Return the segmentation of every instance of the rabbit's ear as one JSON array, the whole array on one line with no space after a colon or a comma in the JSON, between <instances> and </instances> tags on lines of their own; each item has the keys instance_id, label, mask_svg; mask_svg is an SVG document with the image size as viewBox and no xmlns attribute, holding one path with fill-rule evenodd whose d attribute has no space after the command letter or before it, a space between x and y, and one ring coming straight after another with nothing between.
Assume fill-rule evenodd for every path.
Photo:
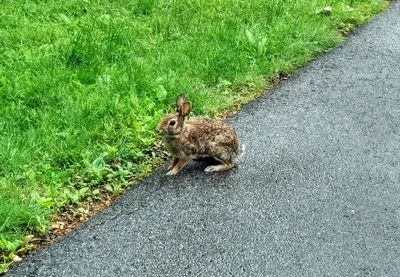
<instances>
[{"instance_id":1,"label":"rabbit's ear","mask_svg":"<svg viewBox=\"0 0 400 277\"><path fill-rule=\"evenodd\" d=\"M182 109L181 115L184 116L188 116L190 114L192 105L190 101L189 103L188 101L184 103Z\"/></svg>"},{"instance_id":2,"label":"rabbit's ear","mask_svg":"<svg viewBox=\"0 0 400 277\"><path fill-rule=\"evenodd\" d=\"M183 93L179 95L176 102L176 112L180 114L181 116L182 114L183 108L186 101L186 98L184 94Z\"/></svg>"}]
</instances>

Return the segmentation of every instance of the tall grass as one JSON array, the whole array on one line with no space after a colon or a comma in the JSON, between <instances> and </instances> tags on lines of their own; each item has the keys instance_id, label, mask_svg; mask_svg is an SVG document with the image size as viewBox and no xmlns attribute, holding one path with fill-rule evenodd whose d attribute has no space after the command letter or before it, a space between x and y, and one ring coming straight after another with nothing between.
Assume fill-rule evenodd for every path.
<instances>
[{"instance_id":1,"label":"tall grass","mask_svg":"<svg viewBox=\"0 0 400 277\"><path fill-rule=\"evenodd\" d=\"M79 196L94 190L107 181L118 183L132 176L147 174L151 164L151 154L155 125L179 93L184 91L193 102L195 114L213 116L249 100L266 87L265 80L280 71L290 72L343 40L339 29L356 27L386 7L385 0L216 0L212 1L194 0L122 0L108 1L70 0L66 1L4 0L0 2L0 232L10 239L35 230L49 218L49 211L69 201L79 201ZM317 12L327 6L332 6L332 14Z\"/></svg>"}]
</instances>

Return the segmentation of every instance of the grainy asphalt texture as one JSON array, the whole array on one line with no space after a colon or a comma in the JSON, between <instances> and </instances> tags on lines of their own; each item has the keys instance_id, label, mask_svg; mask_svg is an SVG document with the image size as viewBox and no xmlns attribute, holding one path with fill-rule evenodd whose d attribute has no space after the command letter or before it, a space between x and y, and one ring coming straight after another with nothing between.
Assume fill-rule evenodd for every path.
<instances>
[{"instance_id":1,"label":"grainy asphalt texture","mask_svg":"<svg viewBox=\"0 0 400 277\"><path fill-rule=\"evenodd\" d=\"M347 42L304 68L270 93L247 106L229 121L237 130L247 151L235 170L221 174L207 174L202 171L207 165L203 162L193 162L177 177L165 177L166 167L162 168L138 186L132 189L105 211L80 226L76 231L50 246L39 250L12 268L8 276L341 276L400 276L400 3L396 1L388 11L354 33Z\"/></svg>"}]
</instances>

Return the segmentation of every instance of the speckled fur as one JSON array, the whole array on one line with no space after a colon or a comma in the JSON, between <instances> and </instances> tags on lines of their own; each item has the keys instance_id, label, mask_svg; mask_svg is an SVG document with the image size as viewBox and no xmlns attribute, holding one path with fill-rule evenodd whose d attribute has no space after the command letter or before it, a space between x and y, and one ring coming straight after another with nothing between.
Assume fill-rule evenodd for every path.
<instances>
[{"instance_id":1,"label":"speckled fur","mask_svg":"<svg viewBox=\"0 0 400 277\"><path fill-rule=\"evenodd\" d=\"M169 171L169 175L173 175L180 171L181 167L185 165L188 160L193 159L207 157L212 157L223 164L220 166L210 166L205 171L215 171L228 170L232 168L239 153L239 145L238 138L234 130L223 121L216 121L208 119L200 119L186 120L185 116L190 113L191 105L181 94L177 101L177 114L172 114L165 117L159 124L156 131L161 135L164 140L167 149L174 159ZM190 104L186 114L181 112L182 108L178 107L183 103ZM170 124L172 119L175 123L172 127ZM173 170L177 162L178 164L177 169Z\"/></svg>"}]
</instances>

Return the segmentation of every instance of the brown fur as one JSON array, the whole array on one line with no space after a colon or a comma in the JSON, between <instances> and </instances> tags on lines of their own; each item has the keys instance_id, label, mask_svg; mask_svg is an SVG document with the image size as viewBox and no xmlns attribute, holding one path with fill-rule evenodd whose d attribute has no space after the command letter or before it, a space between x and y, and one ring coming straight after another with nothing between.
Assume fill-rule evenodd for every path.
<instances>
[{"instance_id":1,"label":"brown fur","mask_svg":"<svg viewBox=\"0 0 400 277\"><path fill-rule=\"evenodd\" d=\"M167 149L173 157L173 161L167 174L172 175L177 174L190 159L208 157L212 157L222 163L221 165L206 167L207 172L228 170L234 167L235 161L239 153L239 145L237 136L235 132L232 128L222 121L215 121L207 119L202 119L186 120L186 116L190 114L191 108L191 103L187 102L184 95L180 95L177 100L176 114L168 115L158 124L157 131L163 138Z\"/></svg>"}]
</instances>

